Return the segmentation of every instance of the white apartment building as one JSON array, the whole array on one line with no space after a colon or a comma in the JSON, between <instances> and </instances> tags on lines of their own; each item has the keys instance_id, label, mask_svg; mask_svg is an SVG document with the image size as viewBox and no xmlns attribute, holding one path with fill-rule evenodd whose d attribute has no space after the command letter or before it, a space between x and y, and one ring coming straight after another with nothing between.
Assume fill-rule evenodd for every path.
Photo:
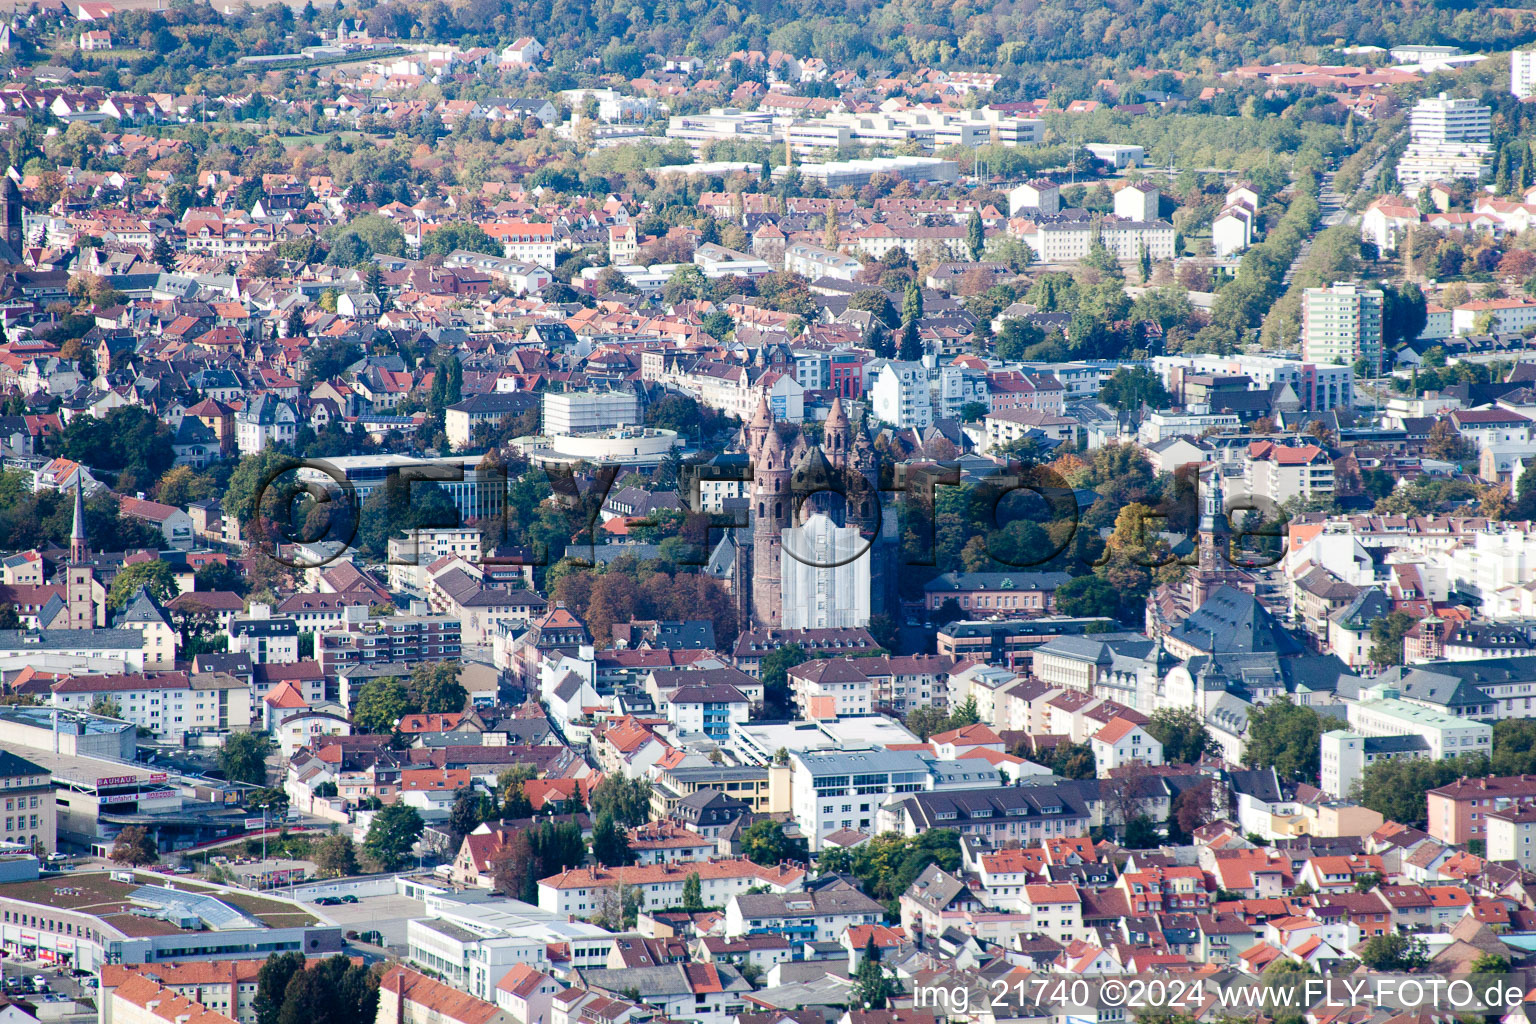
<instances>
[{"instance_id":1,"label":"white apartment building","mask_svg":"<svg viewBox=\"0 0 1536 1024\"><path fill-rule=\"evenodd\" d=\"M929 764L916 752L868 748L836 751L791 751L791 810L806 835L811 851L819 851L824 837L844 828L873 833L879 808L893 795L921 792L929 787Z\"/></svg>"},{"instance_id":2,"label":"white apartment building","mask_svg":"<svg viewBox=\"0 0 1536 1024\"><path fill-rule=\"evenodd\" d=\"M1144 250L1153 260L1170 259L1175 256L1175 230L1170 222L1155 219L1139 220L1127 220L1116 216L1104 218L1100 223L1100 242L1121 261L1139 260ZM1118 196L1135 190L1125 188Z\"/></svg>"},{"instance_id":3,"label":"white apartment building","mask_svg":"<svg viewBox=\"0 0 1536 1024\"><path fill-rule=\"evenodd\" d=\"M1278 445L1267 441L1250 444L1248 457L1243 464L1245 485L1249 496L1264 497L1279 505L1293 497L1309 497L1334 494L1335 476L1332 462L1325 450L1314 444L1295 446Z\"/></svg>"},{"instance_id":4,"label":"white apartment building","mask_svg":"<svg viewBox=\"0 0 1536 1024\"><path fill-rule=\"evenodd\" d=\"M1362 357L1374 369L1381 355L1382 339L1383 291L1348 283L1336 283L1330 286L1306 289L1304 294L1302 339L1304 358L1312 362L1352 366Z\"/></svg>"},{"instance_id":5,"label":"white apartment building","mask_svg":"<svg viewBox=\"0 0 1536 1024\"><path fill-rule=\"evenodd\" d=\"M1510 53L1511 67L1511 94L1520 99L1525 99L1536 95L1536 50L1515 50Z\"/></svg>"},{"instance_id":6,"label":"white apartment building","mask_svg":"<svg viewBox=\"0 0 1536 1024\"><path fill-rule=\"evenodd\" d=\"M1418 736L1426 743L1429 758L1437 760L1466 753L1489 753L1491 749L1491 726L1483 722L1449 715L1401 699L1400 690L1389 684L1384 683L1362 689L1358 699L1348 704L1347 717L1350 731L1363 736Z\"/></svg>"},{"instance_id":7,"label":"white apartment building","mask_svg":"<svg viewBox=\"0 0 1536 1024\"><path fill-rule=\"evenodd\" d=\"M1130 221L1153 221L1158 219L1161 195L1159 189L1149 181L1143 181L1133 184L1129 184L1115 192L1113 199L1113 212L1115 217Z\"/></svg>"},{"instance_id":8,"label":"white apartment building","mask_svg":"<svg viewBox=\"0 0 1536 1024\"><path fill-rule=\"evenodd\" d=\"M1266 390L1277 384L1288 385L1306 409L1317 411L1353 406L1353 369L1351 365L1319 363L1273 355L1237 354L1226 356L1215 354L1155 356L1151 365L1171 390L1178 391L1176 376L1182 374L1244 375L1250 378L1254 387Z\"/></svg>"},{"instance_id":9,"label":"white apartment building","mask_svg":"<svg viewBox=\"0 0 1536 1024\"><path fill-rule=\"evenodd\" d=\"M922 430L932 425L933 413L926 367L920 362L885 361L875 374L869 389L874 417L900 429L910 428Z\"/></svg>"},{"instance_id":10,"label":"white apartment building","mask_svg":"<svg viewBox=\"0 0 1536 1024\"><path fill-rule=\"evenodd\" d=\"M551 269L555 268L556 254L556 243L553 224L517 221L484 224L484 229L491 238L502 245L504 258L530 263Z\"/></svg>"},{"instance_id":11,"label":"white apartment building","mask_svg":"<svg viewBox=\"0 0 1536 1024\"><path fill-rule=\"evenodd\" d=\"M817 659L789 670L789 684L792 698L802 717L810 720L839 718L847 716L868 715L873 710L874 684L857 660L851 658Z\"/></svg>"},{"instance_id":12,"label":"white apartment building","mask_svg":"<svg viewBox=\"0 0 1536 1024\"><path fill-rule=\"evenodd\" d=\"M758 885L779 893L801 890L806 871L795 865L763 867L744 859L658 864L617 868L594 867L572 869L539 881L539 908L550 913L586 919L602 912L612 902L620 886L633 888L640 898L640 910L672 908L683 904L683 890L691 874L699 876L702 899L707 906L725 906L731 897Z\"/></svg>"},{"instance_id":13,"label":"white apartment building","mask_svg":"<svg viewBox=\"0 0 1536 1024\"><path fill-rule=\"evenodd\" d=\"M390 590L398 590L408 587L423 589L427 584L426 567L442 558L453 555L471 563L479 563L481 556L482 531L477 525L446 528L419 527L403 538L388 539L387 557Z\"/></svg>"},{"instance_id":14,"label":"white apartment building","mask_svg":"<svg viewBox=\"0 0 1536 1024\"><path fill-rule=\"evenodd\" d=\"M1023 886L1023 909L1030 914L1032 931L1045 935L1064 945L1085 938L1085 931L1082 920L1082 899L1075 885L1068 883L1036 884Z\"/></svg>"},{"instance_id":15,"label":"white apartment building","mask_svg":"<svg viewBox=\"0 0 1536 1024\"><path fill-rule=\"evenodd\" d=\"M1213 221L1212 238L1215 255L1219 258L1226 258L1240 253L1252 245L1255 213L1248 206L1234 205L1223 209Z\"/></svg>"},{"instance_id":16,"label":"white apartment building","mask_svg":"<svg viewBox=\"0 0 1536 1024\"><path fill-rule=\"evenodd\" d=\"M804 243L793 243L785 247L784 268L787 272L799 274L811 282L823 277L852 282L863 267L859 260L841 253Z\"/></svg>"},{"instance_id":17,"label":"white apartment building","mask_svg":"<svg viewBox=\"0 0 1536 1024\"><path fill-rule=\"evenodd\" d=\"M114 702L120 712L116 717L156 734L161 740L180 741L182 737L247 731L262 727L251 686L224 673L137 672L133 673L68 677L55 684L49 701L53 707L86 712L99 698Z\"/></svg>"},{"instance_id":18,"label":"white apartment building","mask_svg":"<svg viewBox=\"0 0 1536 1024\"><path fill-rule=\"evenodd\" d=\"M1033 227L1016 236L1034 251L1039 262L1046 264L1079 262L1087 256L1093 240L1093 226L1091 221L1086 219L1074 219L1043 223L1027 221Z\"/></svg>"},{"instance_id":19,"label":"white apartment building","mask_svg":"<svg viewBox=\"0 0 1536 1024\"><path fill-rule=\"evenodd\" d=\"M516 964L526 964L544 971L551 967L546 951L551 943L569 943L573 966L588 968L604 965L613 937L598 926L556 915L524 902L504 898L493 903L460 902L447 893L427 895L427 916L407 923L407 962L440 977L462 991L484 1000L496 999L496 984Z\"/></svg>"},{"instance_id":20,"label":"white apartment building","mask_svg":"<svg viewBox=\"0 0 1536 1024\"><path fill-rule=\"evenodd\" d=\"M1485 314L1491 314L1493 333L1516 333L1536 324L1536 302L1521 298L1471 300L1456 307L1451 312L1453 333L1459 336L1475 332L1477 321Z\"/></svg>"},{"instance_id":21,"label":"white apartment building","mask_svg":"<svg viewBox=\"0 0 1536 1024\"><path fill-rule=\"evenodd\" d=\"M1432 144L1410 143L1399 159L1396 170L1399 181L1406 188L1454 178L1478 179L1492 171L1493 160L1491 148L1488 144Z\"/></svg>"},{"instance_id":22,"label":"white apartment building","mask_svg":"<svg viewBox=\"0 0 1536 1024\"><path fill-rule=\"evenodd\" d=\"M1138 439L1143 445L1154 444L1170 437L1189 436L1198 436L1208 429L1223 430L1240 426L1240 418L1235 414L1226 413L1214 414L1182 414L1154 412L1144 419L1138 430Z\"/></svg>"},{"instance_id":23,"label":"white apartment building","mask_svg":"<svg viewBox=\"0 0 1536 1024\"><path fill-rule=\"evenodd\" d=\"M1491 109L1470 98L1452 98L1441 92L1437 97L1424 97L1410 111L1410 132L1413 143L1441 144L1488 143L1491 137Z\"/></svg>"},{"instance_id":24,"label":"white apartment building","mask_svg":"<svg viewBox=\"0 0 1536 1024\"><path fill-rule=\"evenodd\" d=\"M1484 815L1486 823L1486 852L1489 860L1506 861L1516 861L1523 870L1531 870L1536 867L1536 807L1521 807L1517 806L1489 811Z\"/></svg>"},{"instance_id":25,"label":"white apartment building","mask_svg":"<svg viewBox=\"0 0 1536 1024\"><path fill-rule=\"evenodd\" d=\"M1348 730L1338 729L1324 733L1320 740L1321 789L1336 799L1348 799L1354 785L1369 765L1381 760L1430 756L1428 744L1418 735L1365 736Z\"/></svg>"},{"instance_id":26,"label":"white apartment building","mask_svg":"<svg viewBox=\"0 0 1536 1024\"><path fill-rule=\"evenodd\" d=\"M542 407L543 431L547 436L553 436L589 433L641 422L638 399L634 393L621 391L585 392L548 392L544 394Z\"/></svg>"}]
</instances>

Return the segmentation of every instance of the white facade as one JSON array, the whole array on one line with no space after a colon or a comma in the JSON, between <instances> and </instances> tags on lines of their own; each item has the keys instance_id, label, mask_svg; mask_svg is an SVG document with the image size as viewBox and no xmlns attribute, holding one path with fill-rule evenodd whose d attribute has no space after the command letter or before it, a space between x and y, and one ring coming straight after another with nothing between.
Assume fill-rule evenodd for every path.
<instances>
[{"instance_id":1,"label":"white facade","mask_svg":"<svg viewBox=\"0 0 1536 1024\"><path fill-rule=\"evenodd\" d=\"M927 370L921 363L888 361L876 374L870 390L873 413L877 418L898 428L925 429L932 425L933 414L929 391Z\"/></svg>"},{"instance_id":2,"label":"white facade","mask_svg":"<svg viewBox=\"0 0 1536 1024\"><path fill-rule=\"evenodd\" d=\"M1515 50L1510 54L1511 66L1511 92L1516 98L1525 99L1536 94L1536 50Z\"/></svg>"},{"instance_id":3,"label":"white facade","mask_svg":"<svg viewBox=\"0 0 1536 1024\"><path fill-rule=\"evenodd\" d=\"M1470 98L1452 98L1441 92L1437 97L1425 97L1416 104L1410 113L1410 130L1413 142L1435 144L1488 143L1491 137L1491 109Z\"/></svg>"},{"instance_id":4,"label":"white facade","mask_svg":"<svg viewBox=\"0 0 1536 1024\"><path fill-rule=\"evenodd\" d=\"M618 391L604 392L548 392L543 397L543 431L547 436L567 435L592 432L640 422L638 399L633 393Z\"/></svg>"},{"instance_id":5,"label":"white facade","mask_svg":"<svg viewBox=\"0 0 1536 1024\"><path fill-rule=\"evenodd\" d=\"M1148 182L1142 182L1123 187L1113 195L1113 213L1117 217L1133 221L1152 221L1158 218L1160 202L1160 191Z\"/></svg>"},{"instance_id":6,"label":"white facade","mask_svg":"<svg viewBox=\"0 0 1536 1024\"><path fill-rule=\"evenodd\" d=\"M1489 753L1491 749L1491 727L1483 722L1455 717L1400 699L1398 690L1384 684L1360 690L1360 700L1349 703L1347 713L1350 730L1365 736L1418 736L1428 744L1430 758L1437 760L1466 753Z\"/></svg>"},{"instance_id":7,"label":"white facade","mask_svg":"<svg viewBox=\"0 0 1536 1024\"><path fill-rule=\"evenodd\" d=\"M1100 242L1121 261L1139 260L1144 250L1152 259L1172 259L1175 254L1175 230L1170 222L1155 219L1139 220L1126 220L1116 217L1105 217L1099 224ZM1126 189L1116 196L1134 190Z\"/></svg>"},{"instance_id":8,"label":"white facade","mask_svg":"<svg viewBox=\"0 0 1536 1024\"><path fill-rule=\"evenodd\" d=\"M810 516L803 525L782 530L783 629L855 628L867 626L871 615L871 566L870 541L862 537L858 527L836 525L830 517L820 513Z\"/></svg>"},{"instance_id":9,"label":"white facade","mask_svg":"<svg viewBox=\"0 0 1536 1024\"><path fill-rule=\"evenodd\" d=\"M1215 253L1218 258L1226 258L1237 254L1245 250L1252 244L1254 212L1245 206L1234 206L1226 209L1214 219L1212 229L1212 240Z\"/></svg>"},{"instance_id":10,"label":"white facade","mask_svg":"<svg viewBox=\"0 0 1536 1024\"><path fill-rule=\"evenodd\" d=\"M791 751L791 804L794 817L806 834L812 852L820 849L822 837L845 828L873 833L878 809L893 796L918 792L928 788L928 764L915 752L868 749L837 751Z\"/></svg>"},{"instance_id":11,"label":"white facade","mask_svg":"<svg viewBox=\"0 0 1536 1024\"><path fill-rule=\"evenodd\" d=\"M1374 367L1380 356L1383 336L1383 291L1346 283L1336 283L1327 287L1305 289L1303 301L1303 356L1311 362L1350 365L1363 358Z\"/></svg>"}]
</instances>

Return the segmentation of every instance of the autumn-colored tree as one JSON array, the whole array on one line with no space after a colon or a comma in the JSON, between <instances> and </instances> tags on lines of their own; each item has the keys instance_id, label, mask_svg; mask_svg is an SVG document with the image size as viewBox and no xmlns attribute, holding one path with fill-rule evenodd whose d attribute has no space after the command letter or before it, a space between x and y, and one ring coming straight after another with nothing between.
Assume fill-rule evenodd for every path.
<instances>
[{"instance_id":1,"label":"autumn-colored tree","mask_svg":"<svg viewBox=\"0 0 1536 1024\"><path fill-rule=\"evenodd\" d=\"M1453 462L1467 457L1468 447L1452 422L1448 419L1441 419L1431 428L1426 446L1427 453L1434 458Z\"/></svg>"},{"instance_id":2,"label":"autumn-colored tree","mask_svg":"<svg viewBox=\"0 0 1536 1024\"><path fill-rule=\"evenodd\" d=\"M1504 520L1510 518L1513 508L1508 487L1502 484L1492 484L1478 490L1479 514L1483 517L1494 520Z\"/></svg>"}]
</instances>

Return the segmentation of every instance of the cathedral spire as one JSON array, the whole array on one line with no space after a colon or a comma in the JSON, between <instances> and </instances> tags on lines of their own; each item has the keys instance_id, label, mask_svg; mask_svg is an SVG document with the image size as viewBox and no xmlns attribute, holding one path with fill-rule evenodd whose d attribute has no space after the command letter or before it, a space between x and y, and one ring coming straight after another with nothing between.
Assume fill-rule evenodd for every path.
<instances>
[{"instance_id":1,"label":"cathedral spire","mask_svg":"<svg viewBox=\"0 0 1536 1024\"><path fill-rule=\"evenodd\" d=\"M77 467L75 486L73 523L70 541L70 558L72 563L79 564L87 560L89 551L86 533L83 497L83 467Z\"/></svg>"}]
</instances>

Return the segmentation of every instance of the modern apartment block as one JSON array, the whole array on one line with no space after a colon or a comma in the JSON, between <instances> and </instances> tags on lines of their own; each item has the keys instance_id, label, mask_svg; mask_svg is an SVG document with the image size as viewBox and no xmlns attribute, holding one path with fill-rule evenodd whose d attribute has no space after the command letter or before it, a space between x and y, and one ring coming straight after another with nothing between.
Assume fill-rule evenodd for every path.
<instances>
[{"instance_id":1,"label":"modern apartment block","mask_svg":"<svg viewBox=\"0 0 1536 1024\"><path fill-rule=\"evenodd\" d=\"M339 629L319 634L317 652L323 673L329 677L346 668L386 664L402 666L406 670L418 663L459 660L462 625L457 617L439 616L395 615L356 621L349 617Z\"/></svg>"},{"instance_id":2,"label":"modern apartment block","mask_svg":"<svg viewBox=\"0 0 1536 1024\"><path fill-rule=\"evenodd\" d=\"M1309 362L1352 366L1357 360L1364 359L1373 372L1380 362L1383 336L1383 291L1348 283L1336 283L1330 286L1306 289L1303 301L1302 339L1304 359Z\"/></svg>"},{"instance_id":3,"label":"modern apartment block","mask_svg":"<svg viewBox=\"0 0 1536 1024\"><path fill-rule=\"evenodd\" d=\"M1427 97L1420 100L1410 112L1410 130L1413 143L1424 144L1488 144L1491 137L1491 109L1470 98L1451 98L1442 93L1435 97Z\"/></svg>"},{"instance_id":4,"label":"modern apartment block","mask_svg":"<svg viewBox=\"0 0 1536 1024\"><path fill-rule=\"evenodd\" d=\"M1491 109L1470 98L1449 98L1443 93L1436 97L1421 99L1410 113L1411 141L1398 162L1397 175L1401 185L1412 186L1452 177L1479 178L1491 168ZM1512 70L1512 79L1519 73Z\"/></svg>"},{"instance_id":5,"label":"modern apartment block","mask_svg":"<svg viewBox=\"0 0 1536 1024\"><path fill-rule=\"evenodd\" d=\"M1515 50L1510 53L1511 67L1511 83L1510 90L1513 95L1522 100L1536 95L1536 50Z\"/></svg>"}]
</instances>

